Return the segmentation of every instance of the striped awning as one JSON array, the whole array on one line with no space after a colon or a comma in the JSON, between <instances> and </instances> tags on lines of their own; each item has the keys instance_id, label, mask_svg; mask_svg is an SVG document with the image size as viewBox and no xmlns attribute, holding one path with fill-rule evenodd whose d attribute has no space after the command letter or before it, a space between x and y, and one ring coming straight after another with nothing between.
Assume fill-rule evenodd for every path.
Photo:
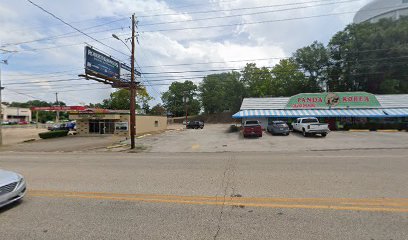
<instances>
[{"instance_id":1,"label":"striped awning","mask_svg":"<svg viewBox=\"0 0 408 240\"><path fill-rule=\"evenodd\" d=\"M304 110L242 110L231 117L236 118L240 118L273 117L333 117L387 117L387 116L382 109L321 109L306 109Z\"/></svg>"},{"instance_id":2,"label":"striped awning","mask_svg":"<svg viewBox=\"0 0 408 240\"><path fill-rule=\"evenodd\" d=\"M387 115L391 117L408 117L408 108L402 108L398 109L383 109L383 110L386 114Z\"/></svg>"}]
</instances>

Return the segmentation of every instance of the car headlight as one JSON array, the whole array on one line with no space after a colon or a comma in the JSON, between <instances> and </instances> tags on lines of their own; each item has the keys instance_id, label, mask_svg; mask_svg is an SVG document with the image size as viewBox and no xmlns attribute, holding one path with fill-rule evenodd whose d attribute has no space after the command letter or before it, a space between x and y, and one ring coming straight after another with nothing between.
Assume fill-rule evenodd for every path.
<instances>
[{"instance_id":1,"label":"car headlight","mask_svg":"<svg viewBox=\"0 0 408 240\"><path fill-rule=\"evenodd\" d=\"M21 177L17 185L17 187L19 187L25 184L25 181L23 177Z\"/></svg>"}]
</instances>

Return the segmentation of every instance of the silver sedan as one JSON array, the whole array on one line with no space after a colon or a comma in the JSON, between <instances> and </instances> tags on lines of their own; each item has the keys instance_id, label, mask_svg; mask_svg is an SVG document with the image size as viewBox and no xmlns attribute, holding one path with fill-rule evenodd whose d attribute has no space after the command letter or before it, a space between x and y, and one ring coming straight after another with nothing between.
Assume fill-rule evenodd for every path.
<instances>
[{"instance_id":1,"label":"silver sedan","mask_svg":"<svg viewBox=\"0 0 408 240\"><path fill-rule=\"evenodd\" d=\"M17 201L23 198L26 192L26 183L24 177L19 174L13 172L2 170L0 168L0 207L2 207L9 204Z\"/></svg>"}]
</instances>

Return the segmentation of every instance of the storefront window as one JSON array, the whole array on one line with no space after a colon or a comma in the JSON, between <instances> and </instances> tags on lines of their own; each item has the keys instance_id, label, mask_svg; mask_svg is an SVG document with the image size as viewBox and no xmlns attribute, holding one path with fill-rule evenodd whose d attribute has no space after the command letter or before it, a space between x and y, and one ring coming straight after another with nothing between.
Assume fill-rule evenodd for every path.
<instances>
[{"instance_id":1,"label":"storefront window","mask_svg":"<svg viewBox=\"0 0 408 240\"><path fill-rule=\"evenodd\" d=\"M89 133L94 134L113 134L115 126L114 127L114 122L110 120L89 120Z\"/></svg>"}]
</instances>

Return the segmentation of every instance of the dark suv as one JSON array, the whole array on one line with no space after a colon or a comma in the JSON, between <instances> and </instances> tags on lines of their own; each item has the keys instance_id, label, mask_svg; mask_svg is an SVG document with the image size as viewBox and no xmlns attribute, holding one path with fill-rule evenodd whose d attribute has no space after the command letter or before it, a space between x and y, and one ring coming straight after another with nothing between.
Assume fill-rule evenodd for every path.
<instances>
[{"instance_id":1,"label":"dark suv","mask_svg":"<svg viewBox=\"0 0 408 240\"><path fill-rule=\"evenodd\" d=\"M200 121L189 121L187 125L186 126L187 129L199 129L197 128L203 129L204 125L204 122Z\"/></svg>"}]
</instances>

